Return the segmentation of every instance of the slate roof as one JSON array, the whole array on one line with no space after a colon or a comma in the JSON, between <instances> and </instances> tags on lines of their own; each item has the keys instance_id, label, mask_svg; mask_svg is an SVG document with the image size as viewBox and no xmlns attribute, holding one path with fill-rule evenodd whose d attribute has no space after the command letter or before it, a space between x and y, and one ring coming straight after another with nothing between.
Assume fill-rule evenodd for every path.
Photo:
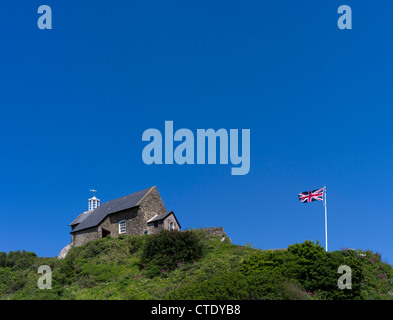
<instances>
[{"instance_id":1,"label":"slate roof","mask_svg":"<svg viewBox=\"0 0 393 320\"><path fill-rule=\"evenodd\" d=\"M177 219L173 211L172 211L162 214L157 215L151 219L147 221L147 224L157 221L160 221L166 219L169 215L173 214L173 215L175 218L179 226L179 228L181 228L180 224Z\"/></svg>"},{"instance_id":2,"label":"slate roof","mask_svg":"<svg viewBox=\"0 0 393 320\"><path fill-rule=\"evenodd\" d=\"M95 209L90 211L85 212L78 216L70 225L77 225L70 233L72 233L86 229L98 226L107 216L113 213L132 208L138 206L144 197L154 187L152 187L147 189L110 201L104 203Z\"/></svg>"},{"instance_id":3,"label":"slate roof","mask_svg":"<svg viewBox=\"0 0 393 320\"><path fill-rule=\"evenodd\" d=\"M86 211L80 214L74 221L70 223L70 227L71 226L75 225L81 222L87 218L92 211L91 209L90 211Z\"/></svg>"}]
</instances>

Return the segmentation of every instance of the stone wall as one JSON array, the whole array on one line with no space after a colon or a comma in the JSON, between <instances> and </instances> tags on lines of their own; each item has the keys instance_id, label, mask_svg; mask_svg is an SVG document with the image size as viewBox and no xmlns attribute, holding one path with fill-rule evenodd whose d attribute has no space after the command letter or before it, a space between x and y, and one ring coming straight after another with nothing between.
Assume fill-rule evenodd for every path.
<instances>
[{"instance_id":1,"label":"stone wall","mask_svg":"<svg viewBox=\"0 0 393 320\"><path fill-rule=\"evenodd\" d=\"M163 222L163 228L167 230L170 230L170 222L174 223L173 224L173 228L176 230L180 230L180 227L177 222L175 217L171 213Z\"/></svg>"},{"instance_id":2,"label":"stone wall","mask_svg":"<svg viewBox=\"0 0 393 320\"><path fill-rule=\"evenodd\" d=\"M224 230L222 226L220 227L206 227L202 229L205 232L210 236L216 236L220 237L221 241L229 241L231 244L231 240L227 235Z\"/></svg>"},{"instance_id":3,"label":"stone wall","mask_svg":"<svg viewBox=\"0 0 393 320\"><path fill-rule=\"evenodd\" d=\"M98 228L99 237L102 237L102 233L103 229L110 232L110 236L115 237L119 236L119 222L125 219L126 223L126 230L125 235L137 235L141 234L141 225L143 225L143 221L142 216L139 211L140 211L138 207L118 212L110 215L105 218Z\"/></svg>"},{"instance_id":4,"label":"stone wall","mask_svg":"<svg viewBox=\"0 0 393 320\"><path fill-rule=\"evenodd\" d=\"M156 187L153 187L149 193L145 195L145 196L141 202L140 207L141 213L143 216L144 222L144 226L146 226L147 225L147 221L151 219L155 216L159 214L163 214L167 212L167 211L163 203L159 193Z\"/></svg>"},{"instance_id":5,"label":"stone wall","mask_svg":"<svg viewBox=\"0 0 393 320\"><path fill-rule=\"evenodd\" d=\"M152 223L149 223L147 227L148 229L148 234L157 234L163 230L164 230L164 225L162 219L161 221L157 221Z\"/></svg>"},{"instance_id":6,"label":"stone wall","mask_svg":"<svg viewBox=\"0 0 393 320\"><path fill-rule=\"evenodd\" d=\"M175 230L180 230L180 227L172 213L165 219L166 220L156 221L156 228L154 222L148 224L148 233L151 234L156 234L162 231L163 230L170 230L170 226L169 225L171 221Z\"/></svg>"},{"instance_id":7,"label":"stone wall","mask_svg":"<svg viewBox=\"0 0 393 320\"><path fill-rule=\"evenodd\" d=\"M72 235L72 245L75 246L80 246L88 242L93 240L97 240L99 237L97 230L97 227L92 227L94 228L90 228L83 230L77 232Z\"/></svg>"}]
</instances>

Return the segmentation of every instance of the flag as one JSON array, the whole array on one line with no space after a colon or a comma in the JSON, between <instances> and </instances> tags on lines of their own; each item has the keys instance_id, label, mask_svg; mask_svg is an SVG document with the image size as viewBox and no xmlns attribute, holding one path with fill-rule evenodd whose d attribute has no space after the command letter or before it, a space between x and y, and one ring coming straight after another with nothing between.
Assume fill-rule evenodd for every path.
<instances>
[{"instance_id":1,"label":"flag","mask_svg":"<svg viewBox=\"0 0 393 320\"><path fill-rule=\"evenodd\" d=\"M323 201L323 194L324 188L320 188L312 191L303 192L299 193L298 197L300 201L304 203L316 201Z\"/></svg>"}]
</instances>

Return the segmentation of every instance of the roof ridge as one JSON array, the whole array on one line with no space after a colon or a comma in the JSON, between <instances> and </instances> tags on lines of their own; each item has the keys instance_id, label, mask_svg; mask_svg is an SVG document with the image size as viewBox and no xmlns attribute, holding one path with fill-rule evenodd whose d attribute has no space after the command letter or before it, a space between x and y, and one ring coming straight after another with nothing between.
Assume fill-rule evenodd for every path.
<instances>
[{"instance_id":1,"label":"roof ridge","mask_svg":"<svg viewBox=\"0 0 393 320\"><path fill-rule=\"evenodd\" d=\"M139 201L136 205L137 206L139 206L144 200L147 196L148 195L149 195L152 190L153 189L157 187L155 186L152 187L148 189L150 189Z\"/></svg>"},{"instance_id":2,"label":"roof ridge","mask_svg":"<svg viewBox=\"0 0 393 320\"><path fill-rule=\"evenodd\" d=\"M118 198L113 199L102 203L101 205L115 201L128 197L137 193L142 192L148 190L150 191L146 192L148 193L151 191L149 189L155 188L153 187L155 186L148 188L135 192L134 192L130 194L125 195ZM142 197L141 201L143 199ZM140 203L136 204L139 205L139 204Z\"/></svg>"}]
</instances>

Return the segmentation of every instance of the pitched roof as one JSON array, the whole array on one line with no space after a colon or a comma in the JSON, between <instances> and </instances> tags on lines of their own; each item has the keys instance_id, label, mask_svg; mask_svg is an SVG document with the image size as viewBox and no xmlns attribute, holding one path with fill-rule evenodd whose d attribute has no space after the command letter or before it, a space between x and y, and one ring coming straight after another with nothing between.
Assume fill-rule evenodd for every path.
<instances>
[{"instance_id":1,"label":"pitched roof","mask_svg":"<svg viewBox=\"0 0 393 320\"><path fill-rule=\"evenodd\" d=\"M174 217L179 226L179 228L181 228L180 224L177 219L173 211L172 211L162 214L157 215L151 219L147 221L147 224L157 221L160 221L166 219L169 215L173 214Z\"/></svg>"},{"instance_id":2,"label":"pitched roof","mask_svg":"<svg viewBox=\"0 0 393 320\"><path fill-rule=\"evenodd\" d=\"M75 228L70 232L72 233L97 226L110 214L117 212L135 207L139 205L143 199L154 187L146 189L123 197L117 199L106 202L102 204L94 210L88 211L78 216L71 224L72 225L77 224Z\"/></svg>"},{"instance_id":3,"label":"pitched roof","mask_svg":"<svg viewBox=\"0 0 393 320\"><path fill-rule=\"evenodd\" d=\"M93 211L91 209L90 211L86 211L80 214L74 221L70 223L70 226L72 226L81 222L86 219L88 215Z\"/></svg>"}]
</instances>

